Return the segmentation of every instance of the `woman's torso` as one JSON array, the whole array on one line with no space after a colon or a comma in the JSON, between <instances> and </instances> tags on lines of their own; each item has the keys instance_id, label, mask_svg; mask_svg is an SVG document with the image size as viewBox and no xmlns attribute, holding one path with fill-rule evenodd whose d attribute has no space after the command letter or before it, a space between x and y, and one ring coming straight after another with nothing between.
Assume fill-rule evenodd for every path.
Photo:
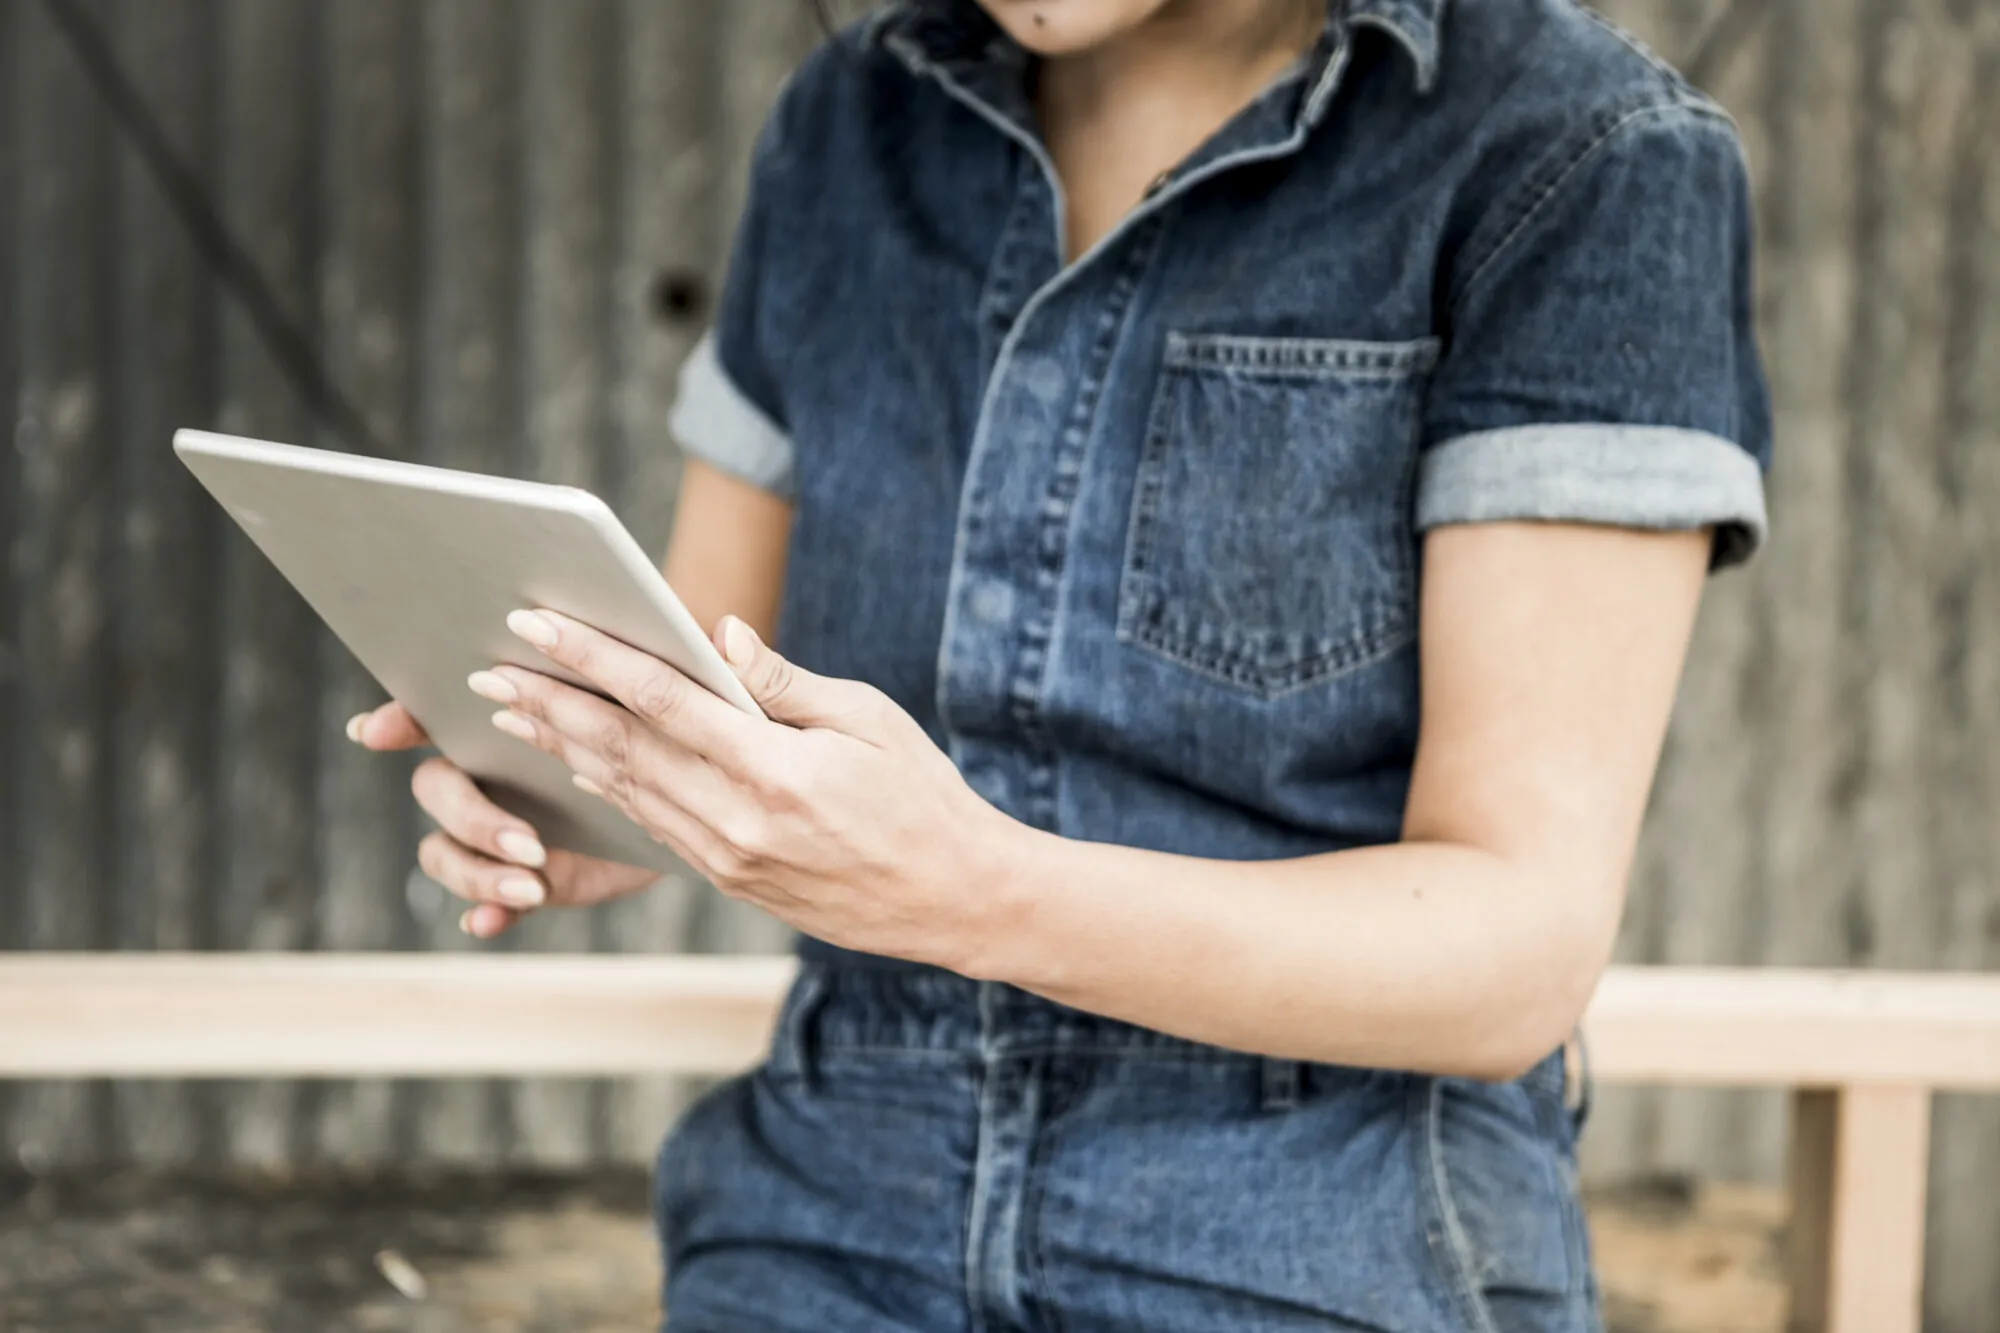
<instances>
[{"instance_id":1,"label":"woman's torso","mask_svg":"<svg viewBox=\"0 0 2000 1333\"><path fill-rule=\"evenodd\" d=\"M1232 859L1274 858L1396 838L1418 732L1418 539L1410 512L1421 450L1447 424L1426 419L1426 388L1442 347L1456 248L1559 123L1690 94L1621 38L1563 0L1488 0L1445 7L1440 0L1358 0L1300 68L1226 127L1078 264L1062 266L1057 189L1036 140L1020 58L974 25L901 6L822 54L796 80L768 139L756 313L795 452L797 508L780 646L804 666L879 684L920 721L983 796L1027 823L1079 838Z\"/></svg>"}]
</instances>

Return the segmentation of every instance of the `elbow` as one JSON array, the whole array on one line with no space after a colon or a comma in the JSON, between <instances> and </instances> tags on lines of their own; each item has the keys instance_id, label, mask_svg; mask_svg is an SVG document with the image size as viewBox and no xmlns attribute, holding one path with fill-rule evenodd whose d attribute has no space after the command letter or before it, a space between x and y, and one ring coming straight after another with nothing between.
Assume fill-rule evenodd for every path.
<instances>
[{"instance_id":1,"label":"elbow","mask_svg":"<svg viewBox=\"0 0 2000 1333\"><path fill-rule=\"evenodd\" d=\"M1483 1049L1472 1053L1464 1068L1452 1072L1457 1076L1485 1083L1508 1083L1524 1078L1567 1041L1574 1025L1556 1034L1503 1042L1496 1041Z\"/></svg>"},{"instance_id":2,"label":"elbow","mask_svg":"<svg viewBox=\"0 0 2000 1333\"><path fill-rule=\"evenodd\" d=\"M1483 1082L1512 1082L1525 1076L1566 1043L1580 1026L1608 962L1612 944L1608 934L1602 940L1580 931L1554 956L1541 960L1529 985L1514 987L1513 1003L1491 1006L1484 1022L1475 1025L1464 1068L1451 1072Z\"/></svg>"}]
</instances>

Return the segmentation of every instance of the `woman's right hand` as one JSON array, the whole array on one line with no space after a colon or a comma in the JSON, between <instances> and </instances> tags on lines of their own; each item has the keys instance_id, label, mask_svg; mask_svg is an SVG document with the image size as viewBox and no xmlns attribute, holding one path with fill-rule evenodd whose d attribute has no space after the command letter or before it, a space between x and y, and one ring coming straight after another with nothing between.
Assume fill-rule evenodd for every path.
<instances>
[{"instance_id":1,"label":"woman's right hand","mask_svg":"<svg viewBox=\"0 0 2000 1333\"><path fill-rule=\"evenodd\" d=\"M460 918L461 929L479 939L492 939L541 906L588 906L625 896L650 886L660 877L655 871L544 847L532 826L493 803L464 771L440 756L419 764L411 783L417 800L440 827L419 843L418 863L429 876L451 892L473 904ZM348 738L373 751L409 750L429 743L428 736L405 708L393 702L349 720Z\"/></svg>"}]
</instances>

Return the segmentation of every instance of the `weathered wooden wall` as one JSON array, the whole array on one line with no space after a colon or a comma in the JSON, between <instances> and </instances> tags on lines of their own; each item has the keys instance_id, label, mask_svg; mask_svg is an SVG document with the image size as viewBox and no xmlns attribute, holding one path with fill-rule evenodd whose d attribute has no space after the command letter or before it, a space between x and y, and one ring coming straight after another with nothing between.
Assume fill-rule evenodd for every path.
<instances>
[{"instance_id":1,"label":"weathered wooden wall","mask_svg":"<svg viewBox=\"0 0 2000 1333\"><path fill-rule=\"evenodd\" d=\"M1635 885L1622 953L1630 960L1993 968L2000 959L2000 96L2000 6L1985 0L1769 0L1703 61L1703 76L1742 119L1756 174L1764 239L1761 311L1781 420L1773 547L1754 570L1714 584ZM60 44L39 0L0 0L0 396L13 426L0 471L0 948L464 948L449 901L409 868L416 827L399 763L353 752L337 725L373 694L365 678L170 461L168 432L187 423L332 445L214 282ZM380 436L405 455L599 486L649 545L662 543L678 467L662 426L673 371L704 321L753 133L778 82L817 35L803 0L88 0L147 97ZM0 1145L32 1162L141 1159L572 1161L645 1156L676 1100L666 1085L275 1085L39 1086L0 1091ZM2000 1105L1945 1099L1938 1113L1930 1304L1938 1330L1989 1330L2000 1303ZM1599 1176L1668 1169L1775 1179L1785 1131L1775 1098L1611 1091L1597 1108L1588 1165ZM686 883L598 914L536 921L509 948L773 948L770 925ZM1720 0L1616 0L1609 11L1675 58L1690 54Z\"/></svg>"},{"instance_id":2,"label":"weathered wooden wall","mask_svg":"<svg viewBox=\"0 0 2000 1333\"><path fill-rule=\"evenodd\" d=\"M0 948L466 948L452 900L412 870L407 764L354 751L338 724L376 694L364 675L183 473L165 447L178 423L341 446L309 415L242 315L225 298L85 81L39 0L0 0L0 386L14 447L0 451L0 823ZM330 4L316 0L90 0L120 59L378 435L401 455L591 485L609 496L643 542L663 546L679 467L663 427L674 371L700 329L726 246L750 143L777 83L819 35L805 6L648 0L453 0ZM0 1143L31 1161L210 1158L351 1161L385 1157L558 1162L648 1155L674 1103L669 1086L499 1085L81 1086L0 1090ZM535 920L508 948L776 948L770 924L684 883L607 911Z\"/></svg>"}]
</instances>

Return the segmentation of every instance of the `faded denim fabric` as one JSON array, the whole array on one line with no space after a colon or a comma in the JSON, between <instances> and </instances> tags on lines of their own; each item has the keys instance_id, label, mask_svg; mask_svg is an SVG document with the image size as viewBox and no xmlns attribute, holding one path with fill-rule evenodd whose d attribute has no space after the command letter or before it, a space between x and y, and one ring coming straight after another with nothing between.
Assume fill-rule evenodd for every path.
<instances>
[{"instance_id":1,"label":"faded denim fabric","mask_svg":"<svg viewBox=\"0 0 2000 1333\"><path fill-rule=\"evenodd\" d=\"M808 960L782 1014L767 1063L700 1098L661 1151L656 1214L666 1256L668 1327L675 1333L905 1333L1577 1333L1599 1327L1560 1061L1506 1086L1259 1058L1202 1046L935 970Z\"/></svg>"},{"instance_id":2,"label":"faded denim fabric","mask_svg":"<svg viewBox=\"0 0 2000 1333\"><path fill-rule=\"evenodd\" d=\"M1032 118L1030 62L967 0L891 4L813 57L788 86L758 145L750 196L714 332L688 363L671 425L687 452L796 502L779 648L811 670L873 681L918 719L980 793L1024 822L1068 836L1221 859L1265 860L1396 840L1419 726L1417 623L1423 532L1444 524L1531 519L1714 531L1717 566L1743 561L1764 538L1770 409L1751 324L1749 185L1735 129L1718 107L1629 39L1568 0L1335 0L1319 46L1176 170L1082 260L1065 266L1060 188ZM866 984L924 992L879 1051L850 1050L821 1079L764 1074L726 1087L679 1130L661 1186L683 1248L673 1285L675 1328L1463 1328L1495 1333L1595 1327L1566 1181L1566 1130L1541 1105L1555 1065L1515 1087L1315 1069L1296 1107L1245 1112L1235 1099L1259 1060L1148 1041L997 989L935 978ZM999 1058L1014 1022L1113 1033L1087 1056ZM803 940L815 976L888 965ZM1044 1295L993 1297L1010 1262L1037 1272ZM1536 1203L1511 1231L1481 1220L1510 1197Z\"/></svg>"}]
</instances>

